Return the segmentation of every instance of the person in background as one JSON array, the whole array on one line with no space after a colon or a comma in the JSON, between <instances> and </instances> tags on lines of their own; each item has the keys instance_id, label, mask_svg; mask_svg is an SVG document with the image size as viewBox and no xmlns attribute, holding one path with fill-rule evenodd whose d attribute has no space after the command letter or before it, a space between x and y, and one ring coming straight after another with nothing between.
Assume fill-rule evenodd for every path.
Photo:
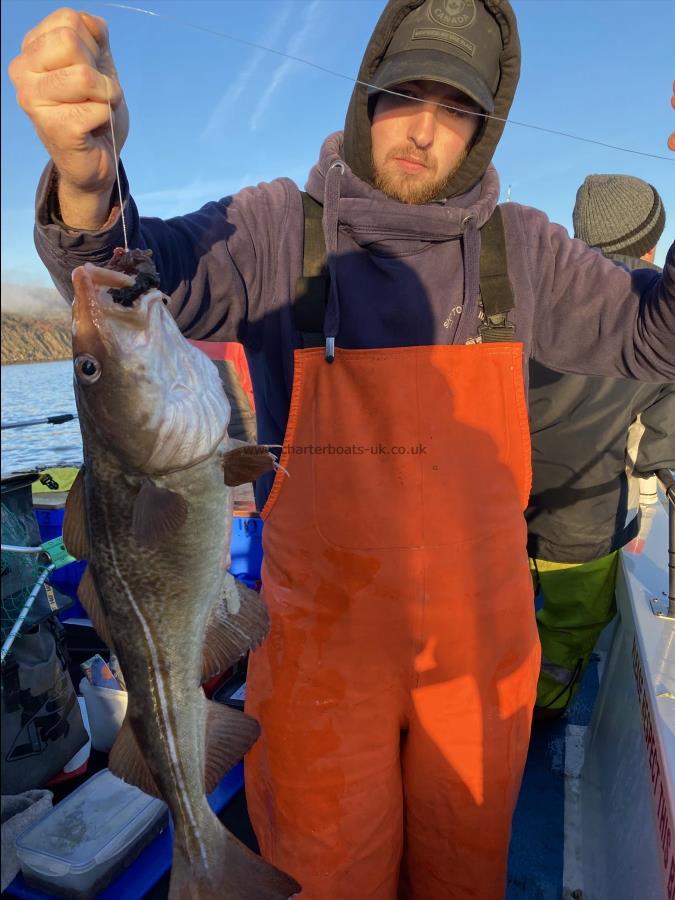
<instances>
[{"instance_id":1,"label":"person in background","mask_svg":"<svg viewBox=\"0 0 675 900\"><path fill-rule=\"evenodd\" d=\"M217 342L198 340L190 341L209 357L217 368L231 408L231 414L228 431L231 438L255 444L256 440L255 408L249 370L242 346L236 342Z\"/></svg>"},{"instance_id":2,"label":"person in background","mask_svg":"<svg viewBox=\"0 0 675 900\"><path fill-rule=\"evenodd\" d=\"M542 648L541 672L538 683L535 717L550 718L562 715L575 695L599 635L616 614L615 591L619 551L637 536L639 524L639 497L631 499L631 482L626 471L627 456L633 477L644 482L643 503L653 502L653 471L675 467L675 383L653 384L556 372L531 359L529 403L533 470L532 490L527 513L529 562L543 603L536 616ZM656 245L665 227L665 212L661 198L653 186L635 177L618 175L589 175L578 190L573 216L575 236L629 270L658 267L653 265Z\"/></svg>"},{"instance_id":3,"label":"person in background","mask_svg":"<svg viewBox=\"0 0 675 900\"><path fill-rule=\"evenodd\" d=\"M38 188L35 235L39 252L63 295L72 299L72 270L87 260L107 261L122 243L122 208L132 248L151 249L172 314L187 337L240 341L245 345L254 387L259 443L284 446L279 474L255 482L265 524L262 581L272 631L249 659L246 711L260 722L261 736L245 759L247 804L263 856L302 883L303 900L499 898L504 896L511 822L527 753L540 658L523 515L529 492L530 452L524 378L528 357L563 370L660 382L675 375L675 247L663 271L632 274L571 238L539 211L512 203L499 206L499 180L491 161L505 126L520 74L520 47L515 14L507 0L388 0L366 48L342 132L327 137L302 193L291 179L278 178L167 221L140 216L121 165L121 208L108 125L110 96L119 149L128 134L128 114L102 19L65 9L48 16L27 37L10 70L20 101L52 157ZM321 278L321 244L328 277Z\"/></svg>"}]
</instances>

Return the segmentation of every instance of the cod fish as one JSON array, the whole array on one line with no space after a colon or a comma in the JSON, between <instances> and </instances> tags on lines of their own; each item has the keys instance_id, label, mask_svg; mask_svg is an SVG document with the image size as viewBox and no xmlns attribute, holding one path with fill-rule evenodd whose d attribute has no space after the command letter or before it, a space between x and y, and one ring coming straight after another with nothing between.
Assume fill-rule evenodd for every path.
<instances>
[{"instance_id":1,"label":"cod fish","mask_svg":"<svg viewBox=\"0 0 675 900\"><path fill-rule=\"evenodd\" d=\"M208 805L206 795L254 743L260 730L256 721L239 711L206 699L200 687L206 677L223 670L264 639L269 623L262 599L227 575L233 487L277 466L267 448L236 445L228 439L229 405L214 364L182 336L166 306L149 252L118 250L106 268L87 264L75 270L72 333L75 393L84 448L84 464L68 496L63 540L74 557L89 560L79 593L97 631L119 658L128 690L128 713L109 757L109 766L116 775L167 802L175 826L170 898L217 898L221 900L283 900L300 891L298 883L251 852L223 826Z\"/></svg>"}]
</instances>

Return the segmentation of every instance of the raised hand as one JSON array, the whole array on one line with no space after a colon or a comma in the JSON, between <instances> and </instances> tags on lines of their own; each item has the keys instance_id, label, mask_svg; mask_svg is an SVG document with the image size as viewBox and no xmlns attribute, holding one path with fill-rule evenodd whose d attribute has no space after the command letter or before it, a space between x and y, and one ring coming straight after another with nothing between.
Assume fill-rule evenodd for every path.
<instances>
[{"instance_id":1,"label":"raised hand","mask_svg":"<svg viewBox=\"0 0 675 900\"><path fill-rule=\"evenodd\" d=\"M15 85L18 103L31 119L39 137L55 163L59 176L59 197L63 208L81 203L85 217L92 212L95 219L106 218L111 190L115 180L115 166L108 100L112 106L116 144L118 154L127 136L129 127L128 112L111 53L106 23L102 18L63 7L48 16L25 36L20 54L9 65L9 75ZM80 227L92 227L92 223L78 222Z\"/></svg>"}]
</instances>

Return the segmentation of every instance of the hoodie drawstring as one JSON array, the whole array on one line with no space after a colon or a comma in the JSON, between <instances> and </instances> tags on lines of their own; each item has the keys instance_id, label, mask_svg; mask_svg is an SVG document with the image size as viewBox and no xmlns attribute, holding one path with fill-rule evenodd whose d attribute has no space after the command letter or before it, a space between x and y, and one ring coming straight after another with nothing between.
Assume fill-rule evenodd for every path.
<instances>
[{"instance_id":1,"label":"hoodie drawstring","mask_svg":"<svg viewBox=\"0 0 675 900\"><path fill-rule=\"evenodd\" d=\"M330 281L329 294L324 318L325 356L326 362L331 363L335 360L335 342L340 326L340 310L337 275L337 266L339 210L341 179L346 167L342 161L337 160L330 165L325 177L323 213L323 224ZM466 216L462 223L462 233L461 237L463 264L463 305L457 332L453 343L464 344L475 338L478 332L478 303L480 284L480 260L481 238L473 216Z\"/></svg>"},{"instance_id":2,"label":"hoodie drawstring","mask_svg":"<svg viewBox=\"0 0 675 900\"><path fill-rule=\"evenodd\" d=\"M464 344L478 334L478 298L480 286L480 258L481 242L480 233L473 216L467 216L462 223L462 249L464 282L463 293L463 308L454 344Z\"/></svg>"},{"instance_id":3,"label":"hoodie drawstring","mask_svg":"<svg viewBox=\"0 0 675 900\"><path fill-rule=\"evenodd\" d=\"M340 179L345 170L344 164L338 160L331 165L325 178L323 224L325 239L330 280L329 295L324 319L325 351L326 362L333 363L335 356L335 339L339 331L340 321L340 312L337 282L336 262L337 258L340 190Z\"/></svg>"}]
</instances>

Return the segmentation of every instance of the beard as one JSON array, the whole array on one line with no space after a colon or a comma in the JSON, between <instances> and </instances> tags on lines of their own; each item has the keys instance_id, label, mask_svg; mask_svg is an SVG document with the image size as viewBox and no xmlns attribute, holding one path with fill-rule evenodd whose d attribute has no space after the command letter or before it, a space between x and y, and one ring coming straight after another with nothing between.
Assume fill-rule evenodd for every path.
<instances>
[{"instance_id":1,"label":"beard","mask_svg":"<svg viewBox=\"0 0 675 900\"><path fill-rule=\"evenodd\" d=\"M373 158L374 186L387 196L400 202L417 205L423 205L437 198L445 184L459 169L468 155L469 147L465 148L449 172L438 175L438 162L426 151L419 151L412 154L409 147L392 149L388 152L382 165L377 167ZM408 173L400 171L396 166L395 158L408 160L424 164L428 169L418 173Z\"/></svg>"}]
</instances>

